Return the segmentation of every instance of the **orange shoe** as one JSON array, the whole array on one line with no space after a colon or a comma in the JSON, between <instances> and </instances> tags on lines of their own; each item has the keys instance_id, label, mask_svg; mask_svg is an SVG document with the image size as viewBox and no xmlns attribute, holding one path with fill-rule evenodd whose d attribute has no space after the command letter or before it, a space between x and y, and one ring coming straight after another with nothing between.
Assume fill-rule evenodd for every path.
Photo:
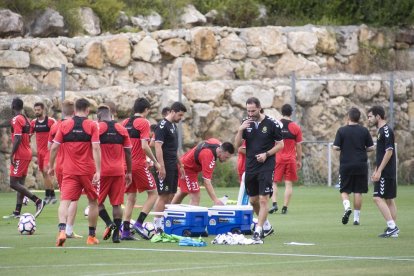
<instances>
[{"instance_id":1,"label":"orange shoe","mask_svg":"<svg viewBox=\"0 0 414 276\"><path fill-rule=\"evenodd\" d=\"M64 244L66 240L66 235L65 230L61 230L58 235L56 245L58 247L63 247Z\"/></svg>"},{"instance_id":2,"label":"orange shoe","mask_svg":"<svg viewBox=\"0 0 414 276\"><path fill-rule=\"evenodd\" d=\"M87 245L92 245L99 244L99 240L94 236L88 236L87 243Z\"/></svg>"}]
</instances>

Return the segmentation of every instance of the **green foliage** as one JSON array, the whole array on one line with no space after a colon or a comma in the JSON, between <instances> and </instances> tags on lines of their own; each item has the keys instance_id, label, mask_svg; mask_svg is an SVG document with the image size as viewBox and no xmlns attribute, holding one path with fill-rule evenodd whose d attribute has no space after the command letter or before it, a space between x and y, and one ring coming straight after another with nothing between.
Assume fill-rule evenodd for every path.
<instances>
[{"instance_id":1,"label":"green foliage","mask_svg":"<svg viewBox=\"0 0 414 276\"><path fill-rule=\"evenodd\" d=\"M101 21L101 26L103 30L111 30L115 29L115 24L120 12L124 7L124 5L121 1L115 0L89 0L89 5L94 11L97 14Z\"/></svg>"},{"instance_id":2,"label":"green foliage","mask_svg":"<svg viewBox=\"0 0 414 276\"><path fill-rule=\"evenodd\" d=\"M235 187L239 186L239 181L237 171L234 164L230 161L224 163L218 162L216 163L216 167L213 174L212 182L215 187Z\"/></svg>"},{"instance_id":3,"label":"green foliage","mask_svg":"<svg viewBox=\"0 0 414 276\"><path fill-rule=\"evenodd\" d=\"M11 10L22 15L29 15L33 13L34 11L39 10L43 10L47 8L52 2L52 0L40 0L36 1L30 0L0 0L0 7L2 8L6 8Z\"/></svg>"}]
</instances>

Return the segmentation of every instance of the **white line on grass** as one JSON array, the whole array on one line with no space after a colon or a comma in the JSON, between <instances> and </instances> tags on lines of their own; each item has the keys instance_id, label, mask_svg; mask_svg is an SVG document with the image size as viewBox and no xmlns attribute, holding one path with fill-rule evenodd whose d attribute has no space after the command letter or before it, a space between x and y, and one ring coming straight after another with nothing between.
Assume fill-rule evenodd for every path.
<instances>
[{"instance_id":1,"label":"white line on grass","mask_svg":"<svg viewBox=\"0 0 414 276\"><path fill-rule=\"evenodd\" d=\"M306 257L325 258L340 259L363 260L373 260L396 261L405 261L414 262L413 258L386 257L380 256L376 257L364 256L342 256L328 255L306 254L277 253L265 252L249 252L227 251L221 251L201 250L167 249L155 249L133 248L116 248L94 247L64 247L64 249L74 249L97 250L109 250L132 251L141 251L164 252L170 252L193 253L218 254L250 255L278 256L299 257ZM55 249L59 250L62 248L54 247L32 247L32 249L37 249L41 248L48 249Z\"/></svg>"}]
</instances>

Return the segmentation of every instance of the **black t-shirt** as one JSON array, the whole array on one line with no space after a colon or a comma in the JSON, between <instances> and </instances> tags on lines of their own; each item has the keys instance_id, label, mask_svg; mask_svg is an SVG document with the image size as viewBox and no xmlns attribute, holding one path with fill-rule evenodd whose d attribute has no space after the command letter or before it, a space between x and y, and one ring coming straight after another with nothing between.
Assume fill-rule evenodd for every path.
<instances>
[{"instance_id":1,"label":"black t-shirt","mask_svg":"<svg viewBox=\"0 0 414 276\"><path fill-rule=\"evenodd\" d=\"M165 119L162 119L158 124L155 130L155 140L162 142L163 157L165 165L176 165L177 161L178 139L178 135L176 125L172 123Z\"/></svg>"},{"instance_id":2,"label":"black t-shirt","mask_svg":"<svg viewBox=\"0 0 414 276\"><path fill-rule=\"evenodd\" d=\"M393 130L386 124L378 130L377 139L376 162L376 166L379 167L387 150L391 149L393 152L391 159L390 159L382 172L381 176L385 178L391 178L396 179L396 160L394 148L395 147L394 136Z\"/></svg>"},{"instance_id":3,"label":"black t-shirt","mask_svg":"<svg viewBox=\"0 0 414 276\"><path fill-rule=\"evenodd\" d=\"M275 142L279 142L283 140L282 133L282 124L278 121L268 116L264 116L266 117L259 123L252 122L248 128L243 131L242 137L246 142L246 172L254 173L266 171L273 171L275 166L275 155L269 156L264 163L259 163L256 158L257 154L265 153L274 147Z\"/></svg>"},{"instance_id":4,"label":"black t-shirt","mask_svg":"<svg viewBox=\"0 0 414 276\"><path fill-rule=\"evenodd\" d=\"M342 174L355 175L368 174L367 153L366 149L373 146L373 141L368 129L360 125L348 125L343 127L339 128L336 134L335 140L333 145L338 147L341 149L340 154L340 173Z\"/></svg>"}]
</instances>

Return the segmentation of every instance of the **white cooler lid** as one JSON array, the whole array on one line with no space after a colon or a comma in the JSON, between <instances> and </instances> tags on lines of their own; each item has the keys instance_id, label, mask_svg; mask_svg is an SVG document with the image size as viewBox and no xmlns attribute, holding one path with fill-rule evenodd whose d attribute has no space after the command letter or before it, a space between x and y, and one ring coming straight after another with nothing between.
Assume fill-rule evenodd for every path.
<instances>
[{"instance_id":1,"label":"white cooler lid","mask_svg":"<svg viewBox=\"0 0 414 276\"><path fill-rule=\"evenodd\" d=\"M195 212L207 212L209 208L205 207L198 206L183 204L167 204L166 206L166 210L164 211L176 211Z\"/></svg>"},{"instance_id":2,"label":"white cooler lid","mask_svg":"<svg viewBox=\"0 0 414 276\"><path fill-rule=\"evenodd\" d=\"M212 210L223 210L230 211L228 210L236 211L249 210L253 210L253 207L249 205L215 205L210 208L207 209Z\"/></svg>"}]
</instances>

